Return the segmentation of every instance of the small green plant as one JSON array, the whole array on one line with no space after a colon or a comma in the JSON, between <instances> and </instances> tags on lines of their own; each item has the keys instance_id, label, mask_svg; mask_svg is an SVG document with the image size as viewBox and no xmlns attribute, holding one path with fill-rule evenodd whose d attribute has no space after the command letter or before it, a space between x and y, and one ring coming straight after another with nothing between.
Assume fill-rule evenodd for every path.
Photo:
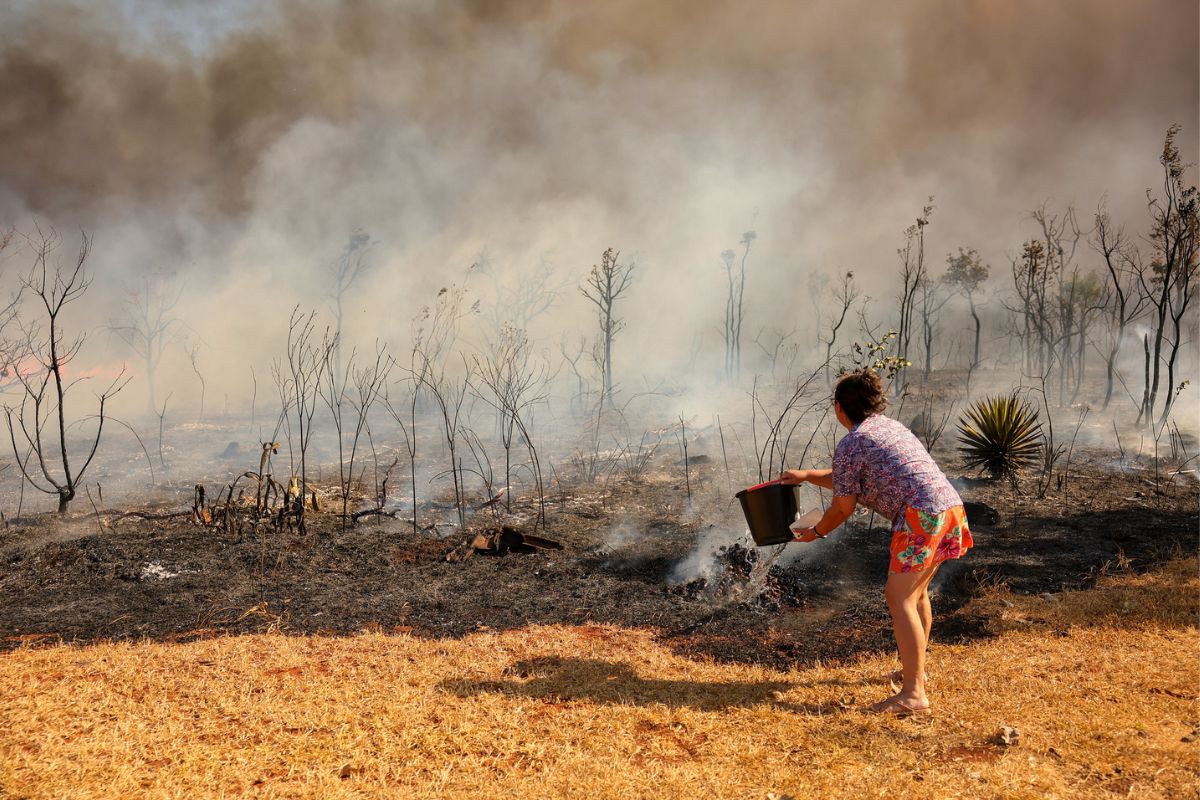
<instances>
[{"instance_id":1,"label":"small green plant","mask_svg":"<svg viewBox=\"0 0 1200 800\"><path fill-rule=\"evenodd\" d=\"M868 341L865 345L856 342L851 345L852 352L851 359L853 366L849 368L843 366L839 369L838 376L844 375L850 371L870 368L880 373L890 381L903 369L912 365L910 361L888 352L898 334L893 330L889 330L878 342Z\"/></svg>"},{"instance_id":2,"label":"small green plant","mask_svg":"<svg viewBox=\"0 0 1200 800\"><path fill-rule=\"evenodd\" d=\"M1015 476L1021 469L1038 464L1041 447L1041 426L1037 411L1013 394L1005 396L986 397L968 406L964 416L958 423L960 450L966 458L967 467L980 467L996 478Z\"/></svg>"}]
</instances>

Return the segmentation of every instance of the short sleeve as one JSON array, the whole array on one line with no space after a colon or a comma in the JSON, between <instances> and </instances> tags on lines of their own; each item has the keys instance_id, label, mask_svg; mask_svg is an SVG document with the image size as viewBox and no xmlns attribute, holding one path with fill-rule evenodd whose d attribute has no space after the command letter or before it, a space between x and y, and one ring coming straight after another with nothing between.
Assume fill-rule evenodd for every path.
<instances>
[{"instance_id":1,"label":"short sleeve","mask_svg":"<svg viewBox=\"0 0 1200 800\"><path fill-rule=\"evenodd\" d=\"M855 440L852 435L848 435L840 441L835 449L831 467L832 473L833 492L835 496L855 496L862 493L862 484L861 477L862 469Z\"/></svg>"}]
</instances>

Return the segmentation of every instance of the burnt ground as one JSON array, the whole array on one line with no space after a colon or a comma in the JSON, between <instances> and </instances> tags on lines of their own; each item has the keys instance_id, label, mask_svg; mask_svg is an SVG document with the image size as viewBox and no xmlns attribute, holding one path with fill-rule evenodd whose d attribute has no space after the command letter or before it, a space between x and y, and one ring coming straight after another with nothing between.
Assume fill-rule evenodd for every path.
<instances>
[{"instance_id":1,"label":"burnt ground","mask_svg":"<svg viewBox=\"0 0 1200 800\"><path fill-rule=\"evenodd\" d=\"M506 516L498 506L473 513L464 531L449 523L451 512L425 506L421 521L438 525L414 533L410 521L371 518L344 532L333 512L311 515L308 535L264 525L231 530L196 525L186 516L157 520L81 513L64 522L51 514L12 520L0 532L0 647L12 648L40 641L150 638L175 641L210 635L277 629L296 634L342 634L375 627L431 637L456 637L484 628L499 629L536 623L607 623L655 628L663 641L684 654L779 665L844 658L859 652L893 647L881 590L886 571L887 532L866 516L816 546L789 545L802 558L776 563L761 583L748 584L751 567L762 552L736 545L721 550L713 576L680 580L674 573L699 540L745 529L717 464L701 456L688 474L698 499L686 514L684 475L680 463L661 458L636 482L611 474L606 481L556 488L548 500L548 535L564 548L498 556L473 555L466 544L474 533L507 524L532 533L527 498L514 503L518 513ZM937 453L948 475L963 482L964 499L988 504L1000 513L995 524L973 523L976 547L967 557L944 568L937 580L935 641L985 635L983 624L958 610L979 589L1004 581L1016 592L1041 593L1088 585L1109 564L1121 562L1143 569L1173 555L1196 553L1200 510L1195 472L1156 478L1146 465L1115 464L1107 453L1077 451L1069 480L1038 499L1033 477L1013 485L969 480L949 453ZM189 504L178 497L147 511L179 511Z\"/></svg>"}]
</instances>

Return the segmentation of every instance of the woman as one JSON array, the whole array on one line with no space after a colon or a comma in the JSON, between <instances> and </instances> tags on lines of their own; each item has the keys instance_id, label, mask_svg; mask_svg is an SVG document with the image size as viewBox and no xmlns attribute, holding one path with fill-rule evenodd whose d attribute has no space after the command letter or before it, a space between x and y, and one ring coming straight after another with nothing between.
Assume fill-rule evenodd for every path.
<instances>
[{"instance_id":1,"label":"woman","mask_svg":"<svg viewBox=\"0 0 1200 800\"><path fill-rule=\"evenodd\" d=\"M931 609L927 586L944 560L961 557L973 544L961 499L915 435L900 423L883 415L887 402L879 376L868 368L842 376L834 390L834 409L839 423L849 431L836 446L831 470L785 470L780 479L787 484L811 483L834 492L831 505L815 526L795 531L795 541L808 542L824 537L850 517L859 502L891 521L891 556L885 594L902 665L903 685L898 693L870 707L875 712L905 715L929 710L930 704L925 688L925 655L931 627Z\"/></svg>"}]
</instances>

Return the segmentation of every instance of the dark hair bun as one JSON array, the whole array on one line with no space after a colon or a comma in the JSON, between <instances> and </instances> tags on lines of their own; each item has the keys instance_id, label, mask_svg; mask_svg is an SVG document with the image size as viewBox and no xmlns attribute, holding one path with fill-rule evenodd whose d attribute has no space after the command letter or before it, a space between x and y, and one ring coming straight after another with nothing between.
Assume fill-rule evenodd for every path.
<instances>
[{"instance_id":1,"label":"dark hair bun","mask_svg":"<svg viewBox=\"0 0 1200 800\"><path fill-rule=\"evenodd\" d=\"M888 405L881 378L873 369L864 368L844 375L837 382L834 393L834 398L851 421L856 424L861 422L869 416L883 412Z\"/></svg>"}]
</instances>

